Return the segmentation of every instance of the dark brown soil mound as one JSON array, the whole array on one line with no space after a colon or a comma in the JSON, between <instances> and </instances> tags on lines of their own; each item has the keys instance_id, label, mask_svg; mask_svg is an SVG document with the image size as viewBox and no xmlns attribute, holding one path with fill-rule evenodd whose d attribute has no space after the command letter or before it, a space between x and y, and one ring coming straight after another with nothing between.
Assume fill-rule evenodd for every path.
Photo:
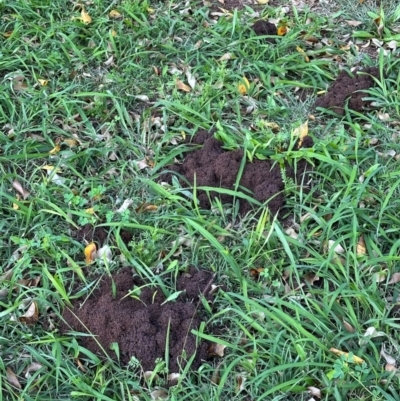
<instances>
[{"instance_id":1,"label":"dark brown soil mound","mask_svg":"<svg viewBox=\"0 0 400 401\"><path fill-rule=\"evenodd\" d=\"M346 101L349 101L348 105L349 109L360 112L364 112L364 108L368 106L369 102L361 100L369 95L362 92L376 85L372 77L379 78L379 69L370 67L355 73L353 78L346 71L342 70L337 78L325 95L317 99L315 106L330 109L340 115L344 115Z\"/></svg>"},{"instance_id":2,"label":"dark brown soil mound","mask_svg":"<svg viewBox=\"0 0 400 401\"><path fill-rule=\"evenodd\" d=\"M205 186L223 188L233 190L244 154L242 150L232 151L226 151L222 148L222 144L209 133L201 129L192 139L192 143L202 145L202 148L188 154L182 164L176 164L168 167L168 169L185 177L191 185L196 181L196 187ZM269 160L255 160L251 163L247 161L239 184L252 192L248 192L239 188L238 190L252 197L262 203L268 201L267 205L272 214L276 214L284 204L285 198L283 191L284 185L280 168ZM286 167L286 176L300 182L302 175L308 167L307 163L300 161L297 165L297 177L292 167ZM197 195L201 208L210 208L211 204L208 194L203 190L198 190ZM233 203L233 196L210 191L210 198L218 197L223 203ZM240 199L240 212L243 216L252 209L252 205L245 199ZM164 181L171 182L173 173L167 173L160 178ZM302 146L312 145L311 138L305 138ZM185 181L181 180L182 187L186 185Z\"/></svg>"},{"instance_id":3,"label":"dark brown soil mound","mask_svg":"<svg viewBox=\"0 0 400 401\"><path fill-rule=\"evenodd\" d=\"M72 311L66 307L63 316L64 321L60 321L60 333L64 334L71 330L94 334L97 340L109 355L115 355L110 349L110 345L115 342L119 345L121 364L127 364L133 355L139 360L144 371L154 370L156 358L165 359L167 335L169 329L169 373L178 373L191 357L196 354L191 366L194 370L208 357L207 344L202 342L196 348L196 337L191 333L191 329L198 329L201 321L197 313L196 304L202 291L209 292L212 275L208 272L191 267L189 273L183 273L177 280L177 291L183 291L175 301L165 302L166 298L160 288L145 286L140 291L139 300L126 295L130 291L145 284L138 279L133 277L130 269L124 269L112 277L105 278L98 289L85 301L79 299L74 302ZM102 350L92 336L78 338L80 344L95 353L102 354ZM113 297L113 285L115 285L116 291ZM185 355L181 356L184 349Z\"/></svg>"},{"instance_id":4,"label":"dark brown soil mound","mask_svg":"<svg viewBox=\"0 0 400 401\"><path fill-rule=\"evenodd\" d=\"M253 28L253 29L257 36L270 35L277 35L277 29L276 25L267 21L259 20L254 23ZM273 38L266 38L266 41L271 43L275 43L275 39Z\"/></svg>"}]
</instances>

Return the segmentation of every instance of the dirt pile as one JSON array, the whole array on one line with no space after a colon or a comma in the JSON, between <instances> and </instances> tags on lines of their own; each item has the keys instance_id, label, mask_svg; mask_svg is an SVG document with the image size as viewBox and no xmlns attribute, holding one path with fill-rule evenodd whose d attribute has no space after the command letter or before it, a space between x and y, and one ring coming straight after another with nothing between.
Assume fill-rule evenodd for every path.
<instances>
[{"instance_id":1,"label":"dirt pile","mask_svg":"<svg viewBox=\"0 0 400 401\"><path fill-rule=\"evenodd\" d=\"M276 25L267 21L261 20L254 22L253 27L252 27L257 36L270 35L277 35L277 29ZM275 39L273 38L266 38L266 41L270 43L275 43Z\"/></svg>"},{"instance_id":2,"label":"dirt pile","mask_svg":"<svg viewBox=\"0 0 400 401\"><path fill-rule=\"evenodd\" d=\"M371 67L354 73L354 77L351 77L346 71L342 70L335 81L331 86L325 95L317 99L315 106L329 109L340 115L344 115L346 102L348 99L348 105L349 109L360 112L363 112L365 108L369 105L368 101L361 100L369 95L361 91L369 89L375 85L374 77L379 78L379 68Z\"/></svg>"},{"instance_id":3,"label":"dirt pile","mask_svg":"<svg viewBox=\"0 0 400 401\"><path fill-rule=\"evenodd\" d=\"M219 141L206 131L201 130L192 138L192 143L203 146L199 149L188 154L182 164L176 164L168 167L169 172L161 176L162 181L172 182L172 173L181 174L192 186L196 181L196 187L205 186L233 190L244 154L242 150L230 151L225 151ZM255 160L251 162L247 162L240 180L240 185L246 189L237 189L262 203L266 202L272 214L276 214L285 203L284 186L281 169L270 160ZM210 198L205 190L198 190L197 195L201 208L211 208L210 199L217 197L224 203L233 203L233 196L226 194L221 194L215 191L210 191ZM297 174L292 167L286 166L285 171L286 176L294 181L302 183L302 176L309 166L305 161L298 161L297 166ZM242 216L253 209L251 203L244 199L239 198L239 210ZM311 138L306 137L303 143L304 148L312 145ZM188 185L182 178L180 182L184 188Z\"/></svg>"},{"instance_id":4,"label":"dirt pile","mask_svg":"<svg viewBox=\"0 0 400 401\"><path fill-rule=\"evenodd\" d=\"M191 365L192 369L197 369L204 360L208 358L207 344L202 342L196 347L196 337L191 333L191 329L198 329L201 322L197 308L197 302L203 291L208 299L212 276L209 272L199 271L192 266L188 273L181 274L177 281L177 291L182 291L176 300L166 302L166 298L161 288L147 286L138 278L134 278L129 268L124 269L112 277L107 277L101 282L100 287L86 300L75 300L72 309L66 308L63 314L64 321L60 321L60 333L64 334L71 330L86 333L90 333L96 336L96 341L92 336L78 337L79 343L91 351L100 355L104 355L97 341L111 357L116 355L110 349L110 344L117 342L119 347L121 364L127 365L133 355L139 360L144 371L150 371L154 369L157 357L165 360L166 344L169 345L169 360L168 373L178 373L195 352L196 355ZM138 287L142 287L135 292L136 299L126 294Z\"/></svg>"}]
</instances>

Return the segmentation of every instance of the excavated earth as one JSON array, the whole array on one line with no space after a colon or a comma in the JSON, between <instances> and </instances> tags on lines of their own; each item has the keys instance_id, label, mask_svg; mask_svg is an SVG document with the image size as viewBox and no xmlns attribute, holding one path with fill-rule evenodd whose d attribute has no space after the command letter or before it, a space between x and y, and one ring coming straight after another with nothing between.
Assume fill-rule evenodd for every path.
<instances>
[{"instance_id":1,"label":"excavated earth","mask_svg":"<svg viewBox=\"0 0 400 401\"><path fill-rule=\"evenodd\" d=\"M205 292L206 299L211 300L210 291L212 274L191 266L188 272L180 274L177 281L176 290L182 291L176 299L168 301L160 287L146 285L138 278L133 276L131 269L125 268L113 276L104 278L99 287L88 299L78 299L73 302L73 308L65 308L59 328L61 334L66 334L71 330L94 335L78 337L79 344L97 354L104 355L101 346L110 356L116 357L110 349L111 343L118 343L121 364L126 365L133 356L139 360L144 371L152 371L158 358L165 360L166 347L168 343L169 364L168 369L169 373L177 373L186 365L188 360L195 354L191 369L197 369L204 360L208 359L207 343L203 341L196 345L196 337L190 331L199 328L201 320L197 306L200 296ZM133 297L127 294L138 287L142 288Z\"/></svg>"},{"instance_id":2,"label":"excavated earth","mask_svg":"<svg viewBox=\"0 0 400 401\"><path fill-rule=\"evenodd\" d=\"M362 99L369 96L364 91L369 89L375 85L374 77L379 79L379 68L371 67L359 71L354 72L354 76L350 76L346 71L342 70L335 81L331 86L326 94L317 99L315 106L329 109L340 115L344 115L346 103L348 100L348 108L355 111L363 112L371 103Z\"/></svg>"},{"instance_id":3,"label":"excavated earth","mask_svg":"<svg viewBox=\"0 0 400 401\"><path fill-rule=\"evenodd\" d=\"M214 138L212 134L201 129L192 139L192 144L202 145L201 148L187 154L182 164L175 164L168 167L168 171L161 176L161 180L171 183L173 174L178 174L182 186L187 186L187 181L192 186L196 181L196 187L203 186L233 190L244 154L242 150L227 151L222 148L223 144ZM246 163L239 184L247 190L240 190L262 203L266 202L271 213L276 214L285 205L284 186L281 169L270 160L256 160ZM205 190L197 190L197 196L201 207L206 209L211 207L211 199L218 197L222 203L233 203L233 196L212 191L208 194ZM299 160L297 164L297 169L286 165L285 170L286 176L301 185L308 181L302 176L310 170L309 164L304 160ZM252 209L252 204L245 199L239 198L239 212L243 216ZM303 139L303 147L312 147L312 140L309 136ZM303 185L303 190L307 190L306 185Z\"/></svg>"}]
</instances>

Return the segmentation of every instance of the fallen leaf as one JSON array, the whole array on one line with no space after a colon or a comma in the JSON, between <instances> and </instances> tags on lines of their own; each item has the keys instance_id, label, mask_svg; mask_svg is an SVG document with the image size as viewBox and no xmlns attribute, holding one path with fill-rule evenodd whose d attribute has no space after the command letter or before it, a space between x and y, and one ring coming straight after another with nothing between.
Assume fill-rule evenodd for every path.
<instances>
[{"instance_id":1,"label":"fallen leaf","mask_svg":"<svg viewBox=\"0 0 400 401\"><path fill-rule=\"evenodd\" d=\"M85 263L88 264L92 263L95 260L97 248L96 249L96 244L93 242L92 242L85 247L84 251L85 259Z\"/></svg>"},{"instance_id":2,"label":"fallen leaf","mask_svg":"<svg viewBox=\"0 0 400 401\"><path fill-rule=\"evenodd\" d=\"M211 356L223 357L224 355L224 351L226 347L227 346L222 344L216 343L211 343L208 347L208 355Z\"/></svg>"},{"instance_id":3,"label":"fallen leaf","mask_svg":"<svg viewBox=\"0 0 400 401\"><path fill-rule=\"evenodd\" d=\"M342 356L343 354L347 358L349 357L350 353L339 350L335 348L331 348L329 351L338 356ZM357 364L361 364L365 362L364 360L359 357L355 355L352 355L352 362L356 363Z\"/></svg>"},{"instance_id":4,"label":"fallen leaf","mask_svg":"<svg viewBox=\"0 0 400 401\"><path fill-rule=\"evenodd\" d=\"M58 153L61 149L60 145L56 145L54 148L49 151L50 156L51 155L54 155Z\"/></svg>"},{"instance_id":5,"label":"fallen leaf","mask_svg":"<svg viewBox=\"0 0 400 401\"><path fill-rule=\"evenodd\" d=\"M79 369L84 372L88 371L87 370L86 368L82 363L78 357L76 360L77 366L78 364L78 369Z\"/></svg>"},{"instance_id":6,"label":"fallen leaf","mask_svg":"<svg viewBox=\"0 0 400 401\"><path fill-rule=\"evenodd\" d=\"M19 182L18 180L14 180L12 186L13 184L14 189L16 189L16 191L20 193L24 200L28 198L30 194L27 190L25 190Z\"/></svg>"},{"instance_id":7,"label":"fallen leaf","mask_svg":"<svg viewBox=\"0 0 400 401\"><path fill-rule=\"evenodd\" d=\"M308 388L308 389L310 393L313 397L321 398L321 390L315 387L311 386L309 387Z\"/></svg>"},{"instance_id":8,"label":"fallen leaf","mask_svg":"<svg viewBox=\"0 0 400 401\"><path fill-rule=\"evenodd\" d=\"M258 280L260 275L265 269L263 268L251 268L249 271L250 276L255 280Z\"/></svg>"},{"instance_id":9,"label":"fallen leaf","mask_svg":"<svg viewBox=\"0 0 400 401\"><path fill-rule=\"evenodd\" d=\"M261 5L264 5L269 3L269 0L257 0L257 3Z\"/></svg>"},{"instance_id":10,"label":"fallen leaf","mask_svg":"<svg viewBox=\"0 0 400 401\"><path fill-rule=\"evenodd\" d=\"M348 332L353 333L355 332L355 330L352 325L345 320L343 318L343 323L344 327Z\"/></svg>"},{"instance_id":11,"label":"fallen leaf","mask_svg":"<svg viewBox=\"0 0 400 401\"><path fill-rule=\"evenodd\" d=\"M22 388L21 384L19 382L17 377L11 368L7 367L6 372L7 381L12 385L17 388L20 389Z\"/></svg>"},{"instance_id":12,"label":"fallen leaf","mask_svg":"<svg viewBox=\"0 0 400 401\"><path fill-rule=\"evenodd\" d=\"M302 54L306 62L310 62L309 58L304 50L299 46L297 46L296 49L298 52Z\"/></svg>"},{"instance_id":13,"label":"fallen leaf","mask_svg":"<svg viewBox=\"0 0 400 401\"><path fill-rule=\"evenodd\" d=\"M49 82L49 80L42 79L38 79L38 83L42 86L47 86Z\"/></svg>"},{"instance_id":14,"label":"fallen leaf","mask_svg":"<svg viewBox=\"0 0 400 401\"><path fill-rule=\"evenodd\" d=\"M365 242L363 236L360 236L359 240L357 244L357 247L356 252L358 256L361 256L366 255L366 247Z\"/></svg>"},{"instance_id":15,"label":"fallen leaf","mask_svg":"<svg viewBox=\"0 0 400 401\"><path fill-rule=\"evenodd\" d=\"M239 83L238 86L238 90L241 95L243 95L247 94L248 90L250 86L250 84L247 78L245 77L243 77L243 83Z\"/></svg>"},{"instance_id":16,"label":"fallen leaf","mask_svg":"<svg viewBox=\"0 0 400 401\"><path fill-rule=\"evenodd\" d=\"M221 57L217 60L220 61L224 61L229 60L233 58L233 54L228 52L229 53L226 53Z\"/></svg>"},{"instance_id":17,"label":"fallen leaf","mask_svg":"<svg viewBox=\"0 0 400 401\"><path fill-rule=\"evenodd\" d=\"M118 213L122 213L126 210L132 205L133 201L132 199L126 199L120 207L116 212Z\"/></svg>"},{"instance_id":18,"label":"fallen leaf","mask_svg":"<svg viewBox=\"0 0 400 401\"><path fill-rule=\"evenodd\" d=\"M397 371L397 367L396 369L395 365L391 364L386 364L385 367L385 371L392 372L393 372Z\"/></svg>"},{"instance_id":19,"label":"fallen leaf","mask_svg":"<svg viewBox=\"0 0 400 401\"><path fill-rule=\"evenodd\" d=\"M166 400L168 397L168 391L164 389L159 389L151 392L151 396L153 400L157 401Z\"/></svg>"},{"instance_id":20,"label":"fallen leaf","mask_svg":"<svg viewBox=\"0 0 400 401\"><path fill-rule=\"evenodd\" d=\"M362 24L362 22L361 21L347 20L345 21L349 26L356 27Z\"/></svg>"},{"instance_id":21,"label":"fallen leaf","mask_svg":"<svg viewBox=\"0 0 400 401\"><path fill-rule=\"evenodd\" d=\"M158 210L158 207L155 205L150 204L146 203L142 203L140 206L135 209L136 213L151 212Z\"/></svg>"},{"instance_id":22,"label":"fallen leaf","mask_svg":"<svg viewBox=\"0 0 400 401\"><path fill-rule=\"evenodd\" d=\"M344 248L339 244L337 244L334 248L335 253L340 254L345 252ZM328 249L331 250L336 241L330 240L328 242Z\"/></svg>"},{"instance_id":23,"label":"fallen leaf","mask_svg":"<svg viewBox=\"0 0 400 401\"><path fill-rule=\"evenodd\" d=\"M220 371L220 365L222 364L218 364L214 370L210 380L211 380L211 382L217 385L219 385L221 377L220 376L219 369Z\"/></svg>"},{"instance_id":24,"label":"fallen leaf","mask_svg":"<svg viewBox=\"0 0 400 401\"><path fill-rule=\"evenodd\" d=\"M38 320L39 315L37 303L34 300L30 305L27 311L19 318L20 322L24 323L28 325L32 325L36 323Z\"/></svg>"},{"instance_id":25,"label":"fallen leaf","mask_svg":"<svg viewBox=\"0 0 400 401\"><path fill-rule=\"evenodd\" d=\"M114 56L112 54L103 64L106 66L111 66L113 64L114 60Z\"/></svg>"},{"instance_id":26,"label":"fallen leaf","mask_svg":"<svg viewBox=\"0 0 400 401\"><path fill-rule=\"evenodd\" d=\"M278 36L282 36L286 35L287 31L287 27L285 26L279 26L277 29L277 34Z\"/></svg>"},{"instance_id":27,"label":"fallen leaf","mask_svg":"<svg viewBox=\"0 0 400 401\"><path fill-rule=\"evenodd\" d=\"M191 90L190 86L187 85L178 79L176 81L176 86L178 90L181 90L185 92L190 92Z\"/></svg>"},{"instance_id":28,"label":"fallen leaf","mask_svg":"<svg viewBox=\"0 0 400 401\"><path fill-rule=\"evenodd\" d=\"M73 147L77 146L78 142L77 140L73 139L66 139L62 142L66 143L69 147Z\"/></svg>"},{"instance_id":29,"label":"fallen leaf","mask_svg":"<svg viewBox=\"0 0 400 401\"><path fill-rule=\"evenodd\" d=\"M115 19L121 18L122 17L121 13L120 13L116 10L111 10L109 14L109 17Z\"/></svg>"},{"instance_id":30,"label":"fallen leaf","mask_svg":"<svg viewBox=\"0 0 400 401\"><path fill-rule=\"evenodd\" d=\"M81 15L81 21L85 24L90 24L92 22L92 18L90 16L84 9L85 8L82 8Z\"/></svg>"},{"instance_id":31,"label":"fallen leaf","mask_svg":"<svg viewBox=\"0 0 400 401\"><path fill-rule=\"evenodd\" d=\"M304 279L309 285L313 285L315 281L319 281L320 279L320 277L314 273L310 272L305 274Z\"/></svg>"},{"instance_id":32,"label":"fallen leaf","mask_svg":"<svg viewBox=\"0 0 400 401\"><path fill-rule=\"evenodd\" d=\"M236 394L237 394L243 390L244 390L245 386L244 385L246 381L246 377L245 377L242 375L238 374L237 376L236 374L236 386L235 391L236 389Z\"/></svg>"},{"instance_id":33,"label":"fallen leaf","mask_svg":"<svg viewBox=\"0 0 400 401\"><path fill-rule=\"evenodd\" d=\"M181 375L178 373L173 373L169 374L167 378L168 378L168 381L176 381Z\"/></svg>"},{"instance_id":34,"label":"fallen leaf","mask_svg":"<svg viewBox=\"0 0 400 401\"><path fill-rule=\"evenodd\" d=\"M97 251L96 255L96 259L99 259L104 261L111 262L112 260L112 253L111 248L107 245L105 245Z\"/></svg>"},{"instance_id":35,"label":"fallen leaf","mask_svg":"<svg viewBox=\"0 0 400 401\"><path fill-rule=\"evenodd\" d=\"M396 359L390 355L386 353L382 346L380 354L381 356L387 363L388 364L395 366L396 364Z\"/></svg>"},{"instance_id":36,"label":"fallen leaf","mask_svg":"<svg viewBox=\"0 0 400 401\"><path fill-rule=\"evenodd\" d=\"M298 127L293 130L292 135L293 137L298 138L298 147L300 148L302 144L304 139L308 134L308 120L305 121L307 122L305 122Z\"/></svg>"},{"instance_id":37,"label":"fallen leaf","mask_svg":"<svg viewBox=\"0 0 400 401\"><path fill-rule=\"evenodd\" d=\"M192 89L194 89L196 84L196 80L194 76L194 75L191 74L190 70L187 70L186 72L186 76L189 84Z\"/></svg>"},{"instance_id":38,"label":"fallen leaf","mask_svg":"<svg viewBox=\"0 0 400 401\"><path fill-rule=\"evenodd\" d=\"M389 284L394 284L400 282L400 273L394 273L391 277L388 283Z\"/></svg>"}]
</instances>

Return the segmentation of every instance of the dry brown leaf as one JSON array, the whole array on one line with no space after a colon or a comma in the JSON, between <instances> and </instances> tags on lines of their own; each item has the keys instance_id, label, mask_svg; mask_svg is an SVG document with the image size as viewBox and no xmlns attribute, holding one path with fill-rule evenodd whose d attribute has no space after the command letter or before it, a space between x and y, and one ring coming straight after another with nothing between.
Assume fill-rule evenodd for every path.
<instances>
[{"instance_id":1,"label":"dry brown leaf","mask_svg":"<svg viewBox=\"0 0 400 401\"><path fill-rule=\"evenodd\" d=\"M365 241L363 236L360 236L359 240L357 244L356 252L358 256L362 256L366 255L366 246Z\"/></svg>"},{"instance_id":2,"label":"dry brown leaf","mask_svg":"<svg viewBox=\"0 0 400 401\"><path fill-rule=\"evenodd\" d=\"M321 278L314 273L310 272L305 274L304 279L309 285L313 285L315 281L319 281L320 279Z\"/></svg>"},{"instance_id":3,"label":"dry brown leaf","mask_svg":"<svg viewBox=\"0 0 400 401\"><path fill-rule=\"evenodd\" d=\"M298 127L293 130L292 135L293 137L297 137L299 141L298 143L298 147L300 148L304 139L308 134L308 120L305 121L307 122L305 122Z\"/></svg>"},{"instance_id":4,"label":"dry brown leaf","mask_svg":"<svg viewBox=\"0 0 400 401\"><path fill-rule=\"evenodd\" d=\"M97 248L95 243L93 242L92 242L85 247L84 251L85 259L85 263L88 264L92 263L95 259L96 258Z\"/></svg>"},{"instance_id":5,"label":"dry brown leaf","mask_svg":"<svg viewBox=\"0 0 400 401\"><path fill-rule=\"evenodd\" d=\"M355 330L352 325L345 320L343 318L343 323L344 327L348 332L353 333L355 332Z\"/></svg>"},{"instance_id":6,"label":"dry brown leaf","mask_svg":"<svg viewBox=\"0 0 400 401\"><path fill-rule=\"evenodd\" d=\"M19 382L17 377L13 371L10 367L7 367L6 372L7 381L12 385L17 388L20 389L22 388L21 384Z\"/></svg>"},{"instance_id":7,"label":"dry brown leaf","mask_svg":"<svg viewBox=\"0 0 400 401\"><path fill-rule=\"evenodd\" d=\"M151 212L158 210L158 206L146 203L147 202L144 202L135 209L136 213Z\"/></svg>"},{"instance_id":8,"label":"dry brown leaf","mask_svg":"<svg viewBox=\"0 0 400 401\"><path fill-rule=\"evenodd\" d=\"M235 385L236 394L237 394L243 390L244 390L245 386L244 385L246 381L246 377L242 375L238 374L237 376L236 374L236 387Z\"/></svg>"},{"instance_id":9,"label":"dry brown leaf","mask_svg":"<svg viewBox=\"0 0 400 401\"><path fill-rule=\"evenodd\" d=\"M220 365L222 364L218 364L215 368L211 377L211 382L217 385L219 385L221 377L220 376L219 369L220 371Z\"/></svg>"},{"instance_id":10,"label":"dry brown leaf","mask_svg":"<svg viewBox=\"0 0 400 401\"><path fill-rule=\"evenodd\" d=\"M258 268L251 268L249 271L250 276L255 280L258 280L260 275L265 269L260 267Z\"/></svg>"},{"instance_id":11,"label":"dry brown leaf","mask_svg":"<svg viewBox=\"0 0 400 401\"><path fill-rule=\"evenodd\" d=\"M222 357L224 356L224 351L226 347L227 346L222 344L216 343L211 343L208 347L208 352L209 356L213 356Z\"/></svg>"},{"instance_id":12,"label":"dry brown leaf","mask_svg":"<svg viewBox=\"0 0 400 401\"><path fill-rule=\"evenodd\" d=\"M50 156L51 155L54 155L58 153L61 149L60 145L56 145L54 148L49 151Z\"/></svg>"},{"instance_id":13,"label":"dry brown leaf","mask_svg":"<svg viewBox=\"0 0 400 401\"><path fill-rule=\"evenodd\" d=\"M25 373L25 378L29 378L30 374L30 372L35 372L42 368L42 365L40 363L36 362L33 362L26 368Z\"/></svg>"},{"instance_id":14,"label":"dry brown leaf","mask_svg":"<svg viewBox=\"0 0 400 401\"><path fill-rule=\"evenodd\" d=\"M178 90L181 90L185 92L190 92L191 90L190 86L187 85L178 79L176 79L176 86Z\"/></svg>"},{"instance_id":15,"label":"dry brown leaf","mask_svg":"<svg viewBox=\"0 0 400 401\"><path fill-rule=\"evenodd\" d=\"M279 26L277 29L277 34L278 36L282 36L286 35L287 31L287 27L285 26Z\"/></svg>"},{"instance_id":16,"label":"dry brown leaf","mask_svg":"<svg viewBox=\"0 0 400 401\"><path fill-rule=\"evenodd\" d=\"M16 191L20 193L24 200L28 198L30 194L27 190L23 188L21 184L20 184L18 180L14 180L12 186L13 184L14 189L16 189Z\"/></svg>"},{"instance_id":17,"label":"dry brown leaf","mask_svg":"<svg viewBox=\"0 0 400 401\"><path fill-rule=\"evenodd\" d=\"M23 323L28 324L26 325L31 325L35 324L38 320L39 315L37 303L34 300L30 305L28 309L25 313L25 314L20 317L19 320Z\"/></svg>"},{"instance_id":18,"label":"dry brown leaf","mask_svg":"<svg viewBox=\"0 0 400 401\"><path fill-rule=\"evenodd\" d=\"M389 284L396 284L394 283L400 282L400 273L394 273L391 277L388 283Z\"/></svg>"},{"instance_id":19,"label":"dry brown leaf","mask_svg":"<svg viewBox=\"0 0 400 401\"><path fill-rule=\"evenodd\" d=\"M349 356L349 353L347 352L345 352L335 348L331 348L329 351L338 356L342 356L343 355L347 357ZM361 364L365 362L363 359L355 355L353 355L352 358L352 360L354 363Z\"/></svg>"}]
</instances>

